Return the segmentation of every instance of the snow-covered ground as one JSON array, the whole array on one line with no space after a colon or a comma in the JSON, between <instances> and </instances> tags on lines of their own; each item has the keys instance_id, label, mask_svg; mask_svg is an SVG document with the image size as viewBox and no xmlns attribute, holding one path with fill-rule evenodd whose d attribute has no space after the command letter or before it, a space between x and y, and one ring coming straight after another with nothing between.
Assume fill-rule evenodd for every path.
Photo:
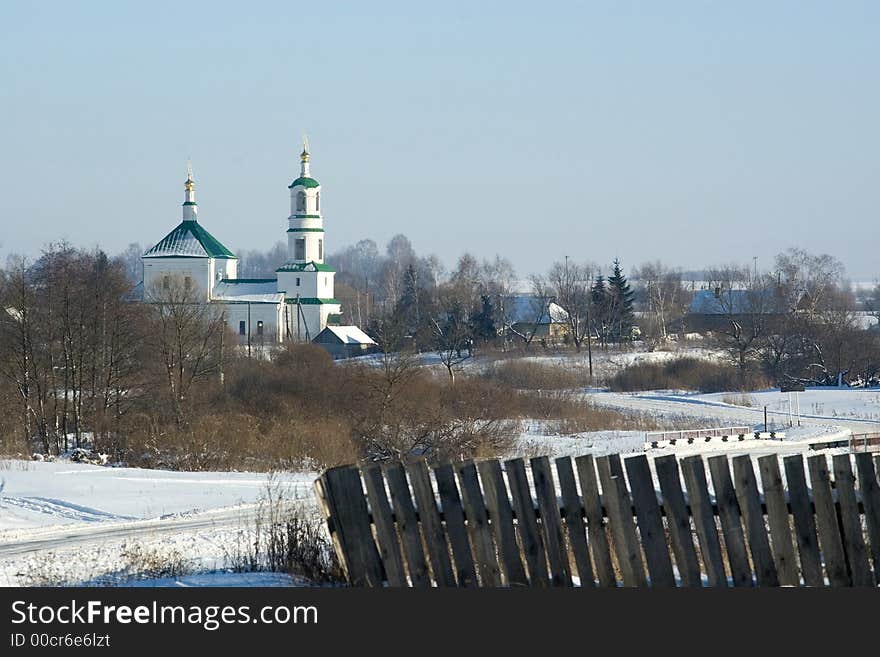
<instances>
[{"instance_id":1,"label":"snow-covered ground","mask_svg":"<svg viewBox=\"0 0 880 657\"><path fill-rule=\"evenodd\" d=\"M610 376L632 365L659 364L682 358L690 358L715 362L724 358L724 354L720 350L699 346L675 345L662 350L646 351L637 349L625 350L614 348L603 349L595 348L592 355L594 377ZM580 353L565 352L554 354L526 356L522 360L549 365L554 365L577 369L587 372L589 367L588 354L584 351Z\"/></svg>"},{"instance_id":2,"label":"snow-covered ground","mask_svg":"<svg viewBox=\"0 0 880 657\"><path fill-rule=\"evenodd\" d=\"M679 456L703 453L795 454L809 451L811 443L848 439L852 434L880 432L880 389L814 388L801 393L801 419L798 427L796 416L789 427L788 394L775 391L758 391L744 394L734 393L702 394L671 391L656 391L633 393L619 393L604 391L586 391L583 399L596 405L626 412L637 412L652 417L665 429L692 428L696 423L705 428L737 426L750 426L757 431L763 431L764 405L768 407L768 428L784 432L784 439L735 442L715 442L678 445L665 451L652 450L651 455L673 452ZM542 453L554 456L587 454L632 453L644 451L645 431L602 431L563 436L543 433L538 425L525 430L514 453L526 455Z\"/></svg>"},{"instance_id":3,"label":"snow-covered ground","mask_svg":"<svg viewBox=\"0 0 880 657\"><path fill-rule=\"evenodd\" d=\"M240 541L245 541L259 503L271 487L283 491L286 499L313 505L312 483L316 473L189 473L95 466L65 462L37 462L5 460L0 461L0 585L61 582L114 581L114 573L124 578L126 571L153 557L196 570L224 568L229 556L237 553Z\"/></svg>"},{"instance_id":4,"label":"snow-covered ground","mask_svg":"<svg viewBox=\"0 0 880 657\"><path fill-rule=\"evenodd\" d=\"M636 411L649 414L661 420L669 419L669 429L675 429L675 420L685 418L709 422L709 426L729 426L735 424L746 424L763 429L763 406L768 406L768 424L772 427L786 428L789 422L788 409L789 394L771 390L748 393L729 393L701 394L671 391L655 391L635 393L618 393L603 391L590 391L585 394L585 399L597 405L627 411ZM845 427L856 433L880 431L880 389L821 388L812 388L801 394L801 425L833 425ZM725 398L739 403L725 402Z\"/></svg>"}]
</instances>

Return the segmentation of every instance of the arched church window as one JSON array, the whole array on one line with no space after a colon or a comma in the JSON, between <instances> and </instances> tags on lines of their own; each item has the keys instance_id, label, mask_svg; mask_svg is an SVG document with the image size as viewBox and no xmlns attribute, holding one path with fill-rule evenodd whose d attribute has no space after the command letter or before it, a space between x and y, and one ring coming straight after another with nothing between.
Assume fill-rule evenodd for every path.
<instances>
[{"instance_id":1,"label":"arched church window","mask_svg":"<svg viewBox=\"0 0 880 657\"><path fill-rule=\"evenodd\" d=\"M305 192L301 191L297 193L297 198L296 207L297 211L305 211L306 207L306 196Z\"/></svg>"},{"instance_id":2,"label":"arched church window","mask_svg":"<svg viewBox=\"0 0 880 657\"><path fill-rule=\"evenodd\" d=\"M316 212L320 212L320 194L316 192L315 203L315 208Z\"/></svg>"}]
</instances>

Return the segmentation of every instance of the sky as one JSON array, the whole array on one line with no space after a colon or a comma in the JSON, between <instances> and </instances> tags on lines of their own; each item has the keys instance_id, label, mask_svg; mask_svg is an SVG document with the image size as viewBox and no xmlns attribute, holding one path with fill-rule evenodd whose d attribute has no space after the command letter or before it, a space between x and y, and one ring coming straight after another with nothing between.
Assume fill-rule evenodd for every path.
<instances>
[{"instance_id":1,"label":"sky","mask_svg":"<svg viewBox=\"0 0 880 657\"><path fill-rule=\"evenodd\" d=\"M774 254L793 246L839 257L855 281L880 278L877 254L880 193L880 3L874 2L442 2L40 2L3 1L0 17L0 263L11 253L38 254L47 243L60 240L117 253L134 241L150 247L180 222L186 160L193 159L201 223L233 250L266 249L286 237L290 181L298 175L302 134L309 134L313 176L321 182L328 252L367 237L382 245L395 234L406 233L419 253L436 253L450 268L465 250L481 258L508 257L522 276L541 272L563 257L606 264L618 256L626 269L654 259L686 269L736 262L770 269Z\"/></svg>"}]
</instances>

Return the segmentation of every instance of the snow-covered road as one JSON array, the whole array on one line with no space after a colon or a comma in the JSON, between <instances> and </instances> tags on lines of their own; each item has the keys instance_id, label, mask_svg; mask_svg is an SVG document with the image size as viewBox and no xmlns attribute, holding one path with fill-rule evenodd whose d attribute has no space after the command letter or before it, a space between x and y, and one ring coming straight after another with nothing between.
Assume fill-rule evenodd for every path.
<instances>
[{"instance_id":1,"label":"snow-covered road","mask_svg":"<svg viewBox=\"0 0 880 657\"><path fill-rule=\"evenodd\" d=\"M257 504L248 504L229 508L200 512L182 516L142 520L68 524L6 533L6 537L0 540L0 559L33 553L37 551L64 550L88 544L101 543L117 539L147 538L152 539L159 538L164 534L178 534L203 530L246 526L255 514Z\"/></svg>"},{"instance_id":2,"label":"snow-covered road","mask_svg":"<svg viewBox=\"0 0 880 657\"><path fill-rule=\"evenodd\" d=\"M763 424L763 407L767 405L769 424L784 428L788 423L788 394L775 391L760 391L741 395L728 393L712 394L679 393L671 391L657 391L638 393L623 393L596 391L585 393L585 399L596 405L620 410L644 413L666 421L670 429L676 428L675 423L683 419L708 422L707 426L745 424L760 428ZM850 429L855 433L880 432L880 392L876 389L811 389L801 394L801 424L806 425L834 425ZM749 402L749 406L723 402L722 398L738 398Z\"/></svg>"}]
</instances>

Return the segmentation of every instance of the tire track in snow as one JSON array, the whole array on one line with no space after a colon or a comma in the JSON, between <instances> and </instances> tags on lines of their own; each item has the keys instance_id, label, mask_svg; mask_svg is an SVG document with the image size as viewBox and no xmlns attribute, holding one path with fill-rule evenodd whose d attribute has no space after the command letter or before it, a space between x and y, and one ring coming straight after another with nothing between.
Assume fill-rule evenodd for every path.
<instances>
[{"instance_id":1,"label":"tire track in snow","mask_svg":"<svg viewBox=\"0 0 880 657\"><path fill-rule=\"evenodd\" d=\"M45 514L88 523L115 520L134 520L131 516L118 515L56 499L40 497L15 497L3 496L1 501L4 506L9 506L32 512L37 512Z\"/></svg>"}]
</instances>

